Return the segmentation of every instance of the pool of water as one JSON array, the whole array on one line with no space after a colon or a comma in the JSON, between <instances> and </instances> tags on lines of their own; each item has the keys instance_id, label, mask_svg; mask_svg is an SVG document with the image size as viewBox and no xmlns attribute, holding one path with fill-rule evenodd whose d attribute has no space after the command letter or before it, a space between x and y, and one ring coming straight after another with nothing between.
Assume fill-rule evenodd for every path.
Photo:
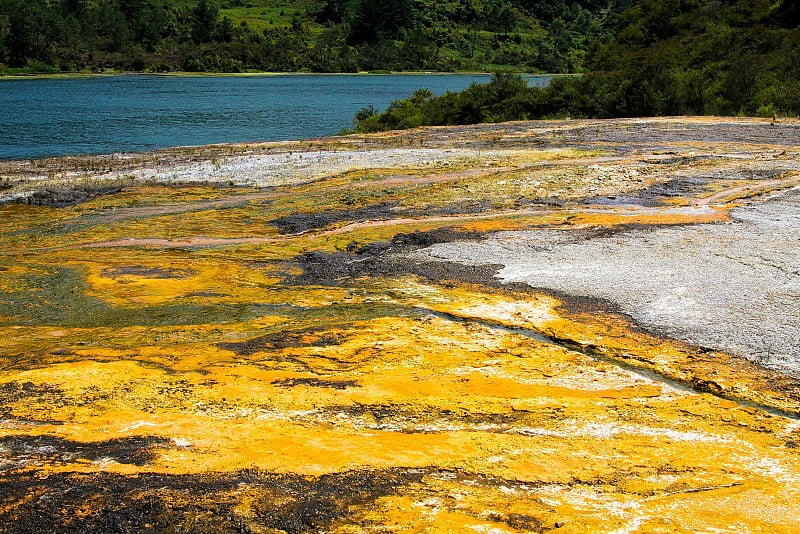
<instances>
[{"instance_id":1,"label":"pool of water","mask_svg":"<svg viewBox=\"0 0 800 534\"><path fill-rule=\"evenodd\" d=\"M352 117L362 108L371 105L380 110L396 99L409 96L418 88L428 88L436 94L464 89L474 82L482 83L491 80L490 75L324 75L236 76L163 76L133 75L122 76L52 79L17 79L0 81L0 159L20 159L62 155L141 151L167 147L230 142L270 141L309 138L334 134L351 126ZM549 77L531 77L529 84L545 84Z\"/></svg>"}]
</instances>

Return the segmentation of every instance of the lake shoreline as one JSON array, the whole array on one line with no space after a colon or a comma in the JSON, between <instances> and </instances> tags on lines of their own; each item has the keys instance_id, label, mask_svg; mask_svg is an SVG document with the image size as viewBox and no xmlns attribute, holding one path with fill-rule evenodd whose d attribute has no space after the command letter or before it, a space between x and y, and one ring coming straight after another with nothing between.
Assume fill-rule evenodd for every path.
<instances>
[{"instance_id":1,"label":"lake shoreline","mask_svg":"<svg viewBox=\"0 0 800 534\"><path fill-rule=\"evenodd\" d=\"M248 72L240 73L175 71L171 72L108 71L110 72L73 72L51 73L15 74L0 74L0 80L63 79L68 79L139 76L166 77L239 77L243 78L250 77L312 76L387 76L391 75L424 76L456 76L463 75L492 76L495 72L472 71L381 71L337 72L333 73L323 72ZM581 73L563 74L534 73L523 71L507 71L511 74L518 74L524 77L542 77L547 78L580 76Z\"/></svg>"},{"instance_id":2,"label":"lake shoreline","mask_svg":"<svg viewBox=\"0 0 800 534\"><path fill-rule=\"evenodd\" d=\"M0 84L0 97L7 105L0 112L0 137L5 141L0 148L0 159L48 157L75 154L101 154L124 151L142 151L175 146L191 146L240 141L252 142L277 141L333 135L352 126L353 117L363 108L383 109L396 100L408 97L422 87L438 94L465 89L472 83L488 82L492 77L482 74L417 74L348 75L282 74L224 76L154 75L138 74L48 79L17 78ZM532 79L531 84L546 83L547 77Z\"/></svg>"}]
</instances>

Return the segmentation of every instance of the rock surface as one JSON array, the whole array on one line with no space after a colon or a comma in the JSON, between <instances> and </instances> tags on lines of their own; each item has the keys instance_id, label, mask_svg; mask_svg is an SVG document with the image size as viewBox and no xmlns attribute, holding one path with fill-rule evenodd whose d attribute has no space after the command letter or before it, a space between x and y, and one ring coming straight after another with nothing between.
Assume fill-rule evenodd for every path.
<instances>
[{"instance_id":1,"label":"rock surface","mask_svg":"<svg viewBox=\"0 0 800 534\"><path fill-rule=\"evenodd\" d=\"M532 287L611 301L642 325L693 344L729 351L800 377L800 293L800 189L794 189L756 204L733 209L729 222L682 227L637 228L599 237L576 237L572 232L557 229L499 233L479 243L454 242L436 245L416 253L415 257L430 260L465 262L470 265L502 265L496 276L505 282L524 282Z\"/></svg>"},{"instance_id":2,"label":"rock surface","mask_svg":"<svg viewBox=\"0 0 800 534\"><path fill-rule=\"evenodd\" d=\"M741 119L672 119L534 122L443 128L273 144L217 146L133 154L1 163L0 241L0 532L494 532L754 532L795 533L800 520L800 381L791 374L797 353L797 241L800 123Z\"/></svg>"}]
</instances>

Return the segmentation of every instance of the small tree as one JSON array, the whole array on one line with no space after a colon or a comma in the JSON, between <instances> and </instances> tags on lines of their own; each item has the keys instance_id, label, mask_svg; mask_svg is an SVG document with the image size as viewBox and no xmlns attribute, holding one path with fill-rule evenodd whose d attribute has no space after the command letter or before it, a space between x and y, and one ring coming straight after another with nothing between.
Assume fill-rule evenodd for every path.
<instances>
[{"instance_id":1,"label":"small tree","mask_svg":"<svg viewBox=\"0 0 800 534\"><path fill-rule=\"evenodd\" d=\"M219 13L219 9L213 0L200 0L192 12L192 39L198 43L211 42L216 28L216 24Z\"/></svg>"}]
</instances>

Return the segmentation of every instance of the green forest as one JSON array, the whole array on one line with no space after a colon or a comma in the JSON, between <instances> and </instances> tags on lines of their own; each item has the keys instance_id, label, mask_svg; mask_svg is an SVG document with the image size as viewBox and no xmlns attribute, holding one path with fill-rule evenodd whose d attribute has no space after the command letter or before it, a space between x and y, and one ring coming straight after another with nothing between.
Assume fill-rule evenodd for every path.
<instances>
[{"instance_id":1,"label":"green forest","mask_svg":"<svg viewBox=\"0 0 800 534\"><path fill-rule=\"evenodd\" d=\"M422 90L380 112L364 108L353 121L356 132L421 126L554 117L616 117L670 115L751 115L774 117L800 114L800 8L797 0L453 0L435 2L419 0L0 0L0 74L79 72L244 72L475 71L500 72L491 83L440 96ZM512 72L571 73L542 88L532 88Z\"/></svg>"},{"instance_id":2,"label":"green forest","mask_svg":"<svg viewBox=\"0 0 800 534\"><path fill-rule=\"evenodd\" d=\"M612 34L621 12L633 5L634 0L447 0L443 1L405 0L0 0L0 72L14 73L97 71L187 72L237 72L260 71L288 72L425 71L505 71L562 73L582 71L588 47Z\"/></svg>"},{"instance_id":3,"label":"green forest","mask_svg":"<svg viewBox=\"0 0 800 534\"><path fill-rule=\"evenodd\" d=\"M772 1L764 0L641 0L631 9L623 13L612 38L598 40L589 47L583 63L587 72L579 76L556 78L545 88L530 88L520 76L500 74L490 84L474 85L462 92L435 96L424 90L417 91L411 98L394 102L382 114L365 108L354 119L356 132L406 128L423 125L443 125L545 118L598 118L683 115L738 115L776 118L800 115L800 8L795 0Z\"/></svg>"}]
</instances>

